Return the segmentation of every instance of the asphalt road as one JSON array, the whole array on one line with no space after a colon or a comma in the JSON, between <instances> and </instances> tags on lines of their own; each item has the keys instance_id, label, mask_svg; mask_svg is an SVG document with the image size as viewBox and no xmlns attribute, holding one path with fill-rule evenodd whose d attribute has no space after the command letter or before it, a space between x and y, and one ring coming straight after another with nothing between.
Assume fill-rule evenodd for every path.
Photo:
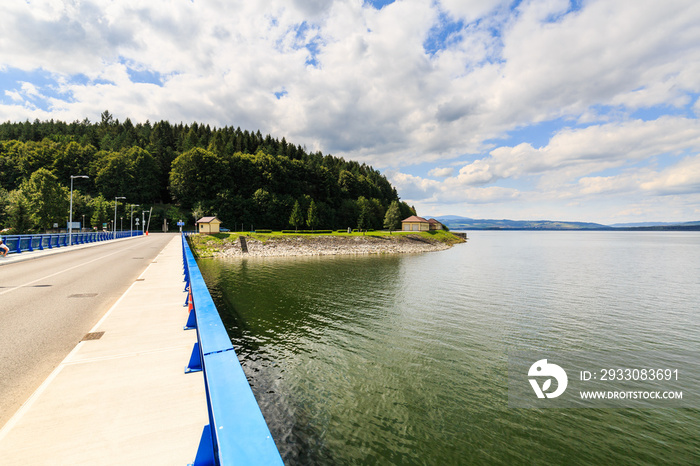
<instances>
[{"instance_id":1,"label":"asphalt road","mask_svg":"<svg viewBox=\"0 0 700 466\"><path fill-rule=\"evenodd\" d=\"M0 426L4 425L9 419L132 284L172 238L173 234L154 234L148 236L113 242L107 242L91 247L4 265L0 269Z\"/></svg>"}]
</instances>

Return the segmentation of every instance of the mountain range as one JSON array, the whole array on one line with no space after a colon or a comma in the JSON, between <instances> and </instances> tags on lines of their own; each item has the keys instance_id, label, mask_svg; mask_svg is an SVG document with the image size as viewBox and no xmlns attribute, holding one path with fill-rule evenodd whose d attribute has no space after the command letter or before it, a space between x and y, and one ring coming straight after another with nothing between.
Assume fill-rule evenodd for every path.
<instances>
[{"instance_id":1,"label":"mountain range","mask_svg":"<svg viewBox=\"0 0 700 466\"><path fill-rule=\"evenodd\" d=\"M435 218L452 230L474 230L478 229L485 230L499 229L508 230L700 230L700 221L679 223L659 222L625 223L619 223L608 225L586 222L538 220L480 219L476 219L452 215L446 215Z\"/></svg>"}]
</instances>

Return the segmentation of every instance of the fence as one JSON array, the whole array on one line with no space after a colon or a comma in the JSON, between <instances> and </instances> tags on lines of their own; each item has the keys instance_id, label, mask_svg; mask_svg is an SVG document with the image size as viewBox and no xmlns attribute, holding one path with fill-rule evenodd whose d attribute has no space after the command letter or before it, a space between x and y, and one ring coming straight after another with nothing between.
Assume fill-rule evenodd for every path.
<instances>
[{"instance_id":1,"label":"fence","mask_svg":"<svg viewBox=\"0 0 700 466\"><path fill-rule=\"evenodd\" d=\"M50 234L20 235L7 235L2 237L9 249L9 253L21 253L27 251L50 249L64 247L81 244L92 243L109 240L115 238L115 232L81 232L70 235L68 233ZM116 239L120 238L143 235L139 229L132 231L120 231L116 232Z\"/></svg>"},{"instance_id":2,"label":"fence","mask_svg":"<svg viewBox=\"0 0 700 466\"><path fill-rule=\"evenodd\" d=\"M184 304L191 309L185 329L197 329L197 339L186 372L203 372L208 409L209 424L204 427L194 465L224 465L235 464L258 465L283 465L282 460L235 352L232 344L187 242L185 233L182 237L183 265L188 298Z\"/></svg>"}]
</instances>

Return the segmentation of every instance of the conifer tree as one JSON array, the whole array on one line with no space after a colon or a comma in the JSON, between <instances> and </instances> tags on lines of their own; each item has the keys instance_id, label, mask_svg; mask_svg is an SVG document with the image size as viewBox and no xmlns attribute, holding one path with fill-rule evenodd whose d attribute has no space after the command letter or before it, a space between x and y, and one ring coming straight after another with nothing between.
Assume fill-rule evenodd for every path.
<instances>
[{"instance_id":1,"label":"conifer tree","mask_svg":"<svg viewBox=\"0 0 700 466\"><path fill-rule=\"evenodd\" d=\"M289 221L290 224L295 227L295 231L298 231L298 226L303 224L304 220L301 208L299 202L295 201Z\"/></svg>"},{"instance_id":2,"label":"conifer tree","mask_svg":"<svg viewBox=\"0 0 700 466\"><path fill-rule=\"evenodd\" d=\"M308 209L307 224L313 231L315 226L316 225L318 224L318 210L314 201L312 200Z\"/></svg>"},{"instance_id":3,"label":"conifer tree","mask_svg":"<svg viewBox=\"0 0 700 466\"><path fill-rule=\"evenodd\" d=\"M400 212L399 205L397 201L393 201L390 205L386 213L384 220L384 228L388 228L391 235L392 229L397 229L400 221Z\"/></svg>"}]
</instances>

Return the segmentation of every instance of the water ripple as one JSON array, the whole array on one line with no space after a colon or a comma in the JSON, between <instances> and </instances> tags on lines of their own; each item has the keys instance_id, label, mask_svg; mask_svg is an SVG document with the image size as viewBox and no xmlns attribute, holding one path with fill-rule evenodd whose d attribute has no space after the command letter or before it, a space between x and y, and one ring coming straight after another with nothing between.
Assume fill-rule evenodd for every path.
<instances>
[{"instance_id":1,"label":"water ripple","mask_svg":"<svg viewBox=\"0 0 700 466\"><path fill-rule=\"evenodd\" d=\"M268 258L224 261L201 261L200 265L286 464L619 464L698 463L700 420L699 410L607 410L603 409L531 410L508 408L507 351L549 348L570 351L616 350L699 349L697 306L700 301L700 243L698 233L652 234L595 232L473 232L469 243L440 253L383 257Z\"/></svg>"}]
</instances>

